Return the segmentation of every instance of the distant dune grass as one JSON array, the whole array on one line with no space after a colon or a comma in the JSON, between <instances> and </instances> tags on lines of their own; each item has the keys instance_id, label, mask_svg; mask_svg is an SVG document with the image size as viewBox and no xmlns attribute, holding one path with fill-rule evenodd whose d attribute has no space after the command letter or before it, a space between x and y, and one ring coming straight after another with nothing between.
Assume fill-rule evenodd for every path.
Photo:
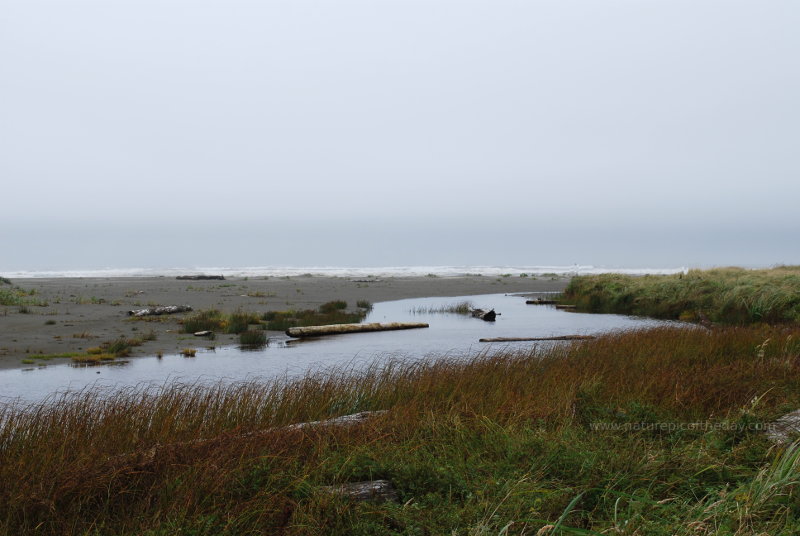
<instances>
[{"instance_id":1,"label":"distant dune grass","mask_svg":"<svg viewBox=\"0 0 800 536\"><path fill-rule=\"evenodd\" d=\"M600 313L613 313L643 315L666 319L699 320L707 319L725 324L745 324L758 322L779 323L800 321L800 266L784 266L771 269L749 270L738 268L724 268L708 270L690 270L687 274L635 276L608 274L574 277L561 297L563 302L577 305L578 310Z\"/></svg>"},{"instance_id":2,"label":"distant dune grass","mask_svg":"<svg viewBox=\"0 0 800 536\"><path fill-rule=\"evenodd\" d=\"M770 448L762 424L800 406L800 327L762 325L711 330L666 328L616 334L564 345L423 362L392 361L363 371L327 371L297 379L210 386L170 383L159 389L138 388L111 394L89 390L76 395L56 395L46 404L31 408L0 407L0 534L90 535L391 534L692 534L795 534L799 532L798 447ZM373 479L390 479L401 497L398 503L352 503L327 492L321 486ZM387 413L355 428L314 430L280 429L284 425L365 411L388 409Z\"/></svg>"},{"instance_id":3,"label":"distant dune grass","mask_svg":"<svg viewBox=\"0 0 800 536\"><path fill-rule=\"evenodd\" d=\"M36 293L35 289L26 290L20 287L9 287L0 288L0 306L46 306L49 304L34 297ZM10 284L10 281L6 280L2 284Z\"/></svg>"}]
</instances>

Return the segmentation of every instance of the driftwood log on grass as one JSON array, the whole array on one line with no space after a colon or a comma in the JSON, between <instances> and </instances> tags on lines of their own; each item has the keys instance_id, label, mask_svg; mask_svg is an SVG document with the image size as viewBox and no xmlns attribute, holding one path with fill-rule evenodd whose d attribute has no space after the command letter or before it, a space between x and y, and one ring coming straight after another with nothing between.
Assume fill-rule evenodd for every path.
<instances>
[{"instance_id":1,"label":"driftwood log on grass","mask_svg":"<svg viewBox=\"0 0 800 536\"><path fill-rule=\"evenodd\" d=\"M316 326L298 327L289 328L286 331L287 336L300 338L349 333L384 331L426 328L430 325L426 323L377 323L355 324L340 324Z\"/></svg>"},{"instance_id":2,"label":"driftwood log on grass","mask_svg":"<svg viewBox=\"0 0 800 536\"><path fill-rule=\"evenodd\" d=\"M325 492L341 496L349 500L358 501L384 502L389 501L396 502L400 500L397 492L390 481L386 480L369 481L349 483L333 486L324 486L319 489Z\"/></svg>"},{"instance_id":3,"label":"driftwood log on grass","mask_svg":"<svg viewBox=\"0 0 800 536\"><path fill-rule=\"evenodd\" d=\"M193 311L192 307L187 305L175 305L171 306L161 306L136 310L129 310L127 315L136 317L155 316L179 313Z\"/></svg>"},{"instance_id":4,"label":"driftwood log on grass","mask_svg":"<svg viewBox=\"0 0 800 536\"><path fill-rule=\"evenodd\" d=\"M540 337L509 337L483 338L479 339L479 342L512 342L535 341L561 341L584 340L591 340L596 338L595 336L577 335L568 335L564 336Z\"/></svg>"},{"instance_id":5,"label":"driftwood log on grass","mask_svg":"<svg viewBox=\"0 0 800 536\"><path fill-rule=\"evenodd\" d=\"M356 413L319 421L304 422L234 435L226 434L211 438L205 438L168 444L157 444L147 449L108 458L106 463L117 472L132 471L139 471L156 463L160 460L173 458L176 452L188 453L193 451L197 452L233 441L240 442L268 437L272 434L289 432L306 431L310 432L352 427L363 424L372 418L386 414L386 410L376 410Z\"/></svg>"}]
</instances>

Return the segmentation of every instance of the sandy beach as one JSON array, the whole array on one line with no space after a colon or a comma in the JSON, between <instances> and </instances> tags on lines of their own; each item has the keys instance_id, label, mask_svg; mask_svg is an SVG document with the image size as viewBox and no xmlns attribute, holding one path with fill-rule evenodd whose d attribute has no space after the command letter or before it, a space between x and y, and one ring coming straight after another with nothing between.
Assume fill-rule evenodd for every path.
<instances>
[{"instance_id":1,"label":"sandy beach","mask_svg":"<svg viewBox=\"0 0 800 536\"><path fill-rule=\"evenodd\" d=\"M155 338L134 349L134 356L153 355L159 352L170 353L199 342L193 336L181 332L180 315L155 317L152 322L133 319L126 313L131 310L159 305L190 305L194 310L215 309L228 312L238 310L258 312L313 308L332 300L345 300L353 311L358 300L376 302L417 297L560 291L568 281L568 277L500 277L478 276L452 277L390 277L368 282L341 277L296 276L298 277L230 278L223 280L178 280L172 277L132 278L83 278L15 279L11 284L32 293L29 299L42 304L25 307L0 306L0 369L24 367L23 360L37 354L56 354L82 351L119 337L134 337L153 332ZM236 335L219 334L212 344L222 346L236 343Z\"/></svg>"}]
</instances>

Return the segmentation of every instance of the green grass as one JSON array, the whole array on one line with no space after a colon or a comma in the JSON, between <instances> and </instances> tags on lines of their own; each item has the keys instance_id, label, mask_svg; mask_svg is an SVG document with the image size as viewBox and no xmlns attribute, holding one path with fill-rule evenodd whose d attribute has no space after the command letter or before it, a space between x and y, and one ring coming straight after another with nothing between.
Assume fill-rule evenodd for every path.
<instances>
[{"instance_id":1,"label":"green grass","mask_svg":"<svg viewBox=\"0 0 800 536\"><path fill-rule=\"evenodd\" d=\"M261 347L266 345L267 339L266 334L264 330L248 330L240 333L239 338L240 344L245 347L254 348Z\"/></svg>"},{"instance_id":2,"label":"green grass","mask_svg":"<svg viewBox=\"0 0 800 536\"><path fill-rule=\"evenodd\" d=\"M227 314L217 310L203 310L188 316L182 320L184 333L194 333L200 331L205 331L220 332L232 334L238 334L246 331L251 324L261 324L261 317L255 313L241 311L237 311Z\"/></svg>"},{"instance_id":3,"label":"green grass","mask_svg":"<svg viewBox=\"0 0 800 536\"><path fill-rule=\"evenodd\" d=\"M5 277L0 277L0 284L11 285L13 285L12 284L11 280Z\"/></svg>"},{"instance_id":4,"label":"green grass","mask_svg":"<svg viewBox=\"0 0 800 536\"><path fill-rule=\"evenodd\" d=\"M17 306L21 307L32 306L48 306L47 302L33 298L36 293L35 289L27 290L18 287L14 287L10 288L0 288L0 305L5 306Z\"/></svg>"},{"instance_id":5,"label":"green grass","mask_svg":"<svg viewBox=\"0 0 800 536\"><path fill-rule=\"evenodd\" d=\"M344 310L347 308L347 302L342 300L336 300L334 301L327 302L319 306L319 312L326 314Z\"/></svg>"},{"instance_id":6,"label":"green grass","mask_svg":"<svg viewBox=\"0 0 800 536\"><path fill-rule=\"evenodd\" d=\"M262 317L268 330L283 331L291 327L351 323L357 323L362 321L370 310L361 306L356 312L346 312L347 303L343 301L334 301L322 305L316 310L304 310L272 311L265 313Z\"/></svg>"},{"instance_id":7,"label":"green grass","mask_svg":"<svg viewBox=\"0 0 800 536\"><path fill-rule=\"evenodd\" d=\"M159 388L135 388L115 393L85 391L75 395L54 395L45 405L28 408L0 405L0 533L59 535L236 535L535 534L546 525L558 525L558 534L694 535L731 534L796 534L800 529L798 447L772 448L759 427L800 405L800 328L756 326L707 330L662 328L618 334L554 347L424 362L393 361L364 371L328 371L298 379L211 386L172 383ZM400 495L399 503L351 503L323 491L321 486L379 478L390 479ZM273 429L283 425L380 408L389 412L354 428L303 430Z\"/></svg>"},{"instance_id":8,"label":"green grass","mask_svg":"<svg viewBox=\"0 0 800 536\"><path fill-rule=\"evenodd\" d=\"M419 306L410 310L410 314L454 314L469 315L474 307L471 301L464 301L456 303L439 306Z\"/></svg>"},{"instance_id":9,"label":"green grass","mask_svg":"<svg viewBox=\"0 0 800 536\"><path fill-rule=\"evenodd\" d=\"M687 274L635 276L612 274L574 277L565 291L561 301L576 304L579 311L643 315L661 318L693 321L706 319L724 324L773 323L800 322L800 267L779 267L765 270L748 270L737 268L726 268L710 270L690 270Z\"/></svg>"}]
</instances>

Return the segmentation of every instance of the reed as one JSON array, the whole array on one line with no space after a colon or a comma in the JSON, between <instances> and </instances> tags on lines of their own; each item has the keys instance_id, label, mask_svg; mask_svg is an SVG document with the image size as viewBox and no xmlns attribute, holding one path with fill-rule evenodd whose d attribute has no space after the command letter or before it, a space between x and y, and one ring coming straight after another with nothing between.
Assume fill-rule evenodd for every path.
<instances>
[{"instance_id":1,"label":"reed","mask_svg":"<svg viewBox=\"0 0 800 536\"><path fill-rule=\"evenodd\" d=\"M410 314L454 314L469 315L474 307L471 301L463 301L461 302L439 306L419 306L410 310Z\"/></svg>"}]
</instances>

